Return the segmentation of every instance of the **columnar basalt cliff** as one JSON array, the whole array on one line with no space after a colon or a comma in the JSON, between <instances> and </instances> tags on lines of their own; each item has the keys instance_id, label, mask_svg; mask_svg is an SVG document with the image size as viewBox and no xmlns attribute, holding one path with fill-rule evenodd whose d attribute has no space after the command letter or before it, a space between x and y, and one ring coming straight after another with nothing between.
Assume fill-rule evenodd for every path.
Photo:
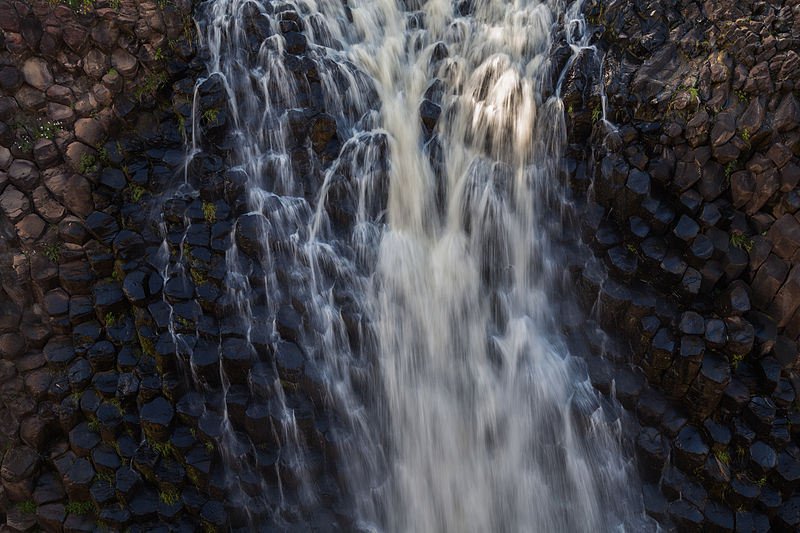
<instances>
[{"instance_id":1,"label":"columnar basalt cliff","mask_svg":"<svg viewBox=\"0 0 800 533\"><path fill-rule=\"evenodd\" d=\"M333 281L359 274L342 268L324 245L314 256L280 225L290 219L305 227L324 183L324 209L335 234L356 225L361 187L370 192L367 217L379 218L389 196L389 143L385 133L364 135L350 144L331 114L326 94L346 94L350 83L364 93L362 102L347 102L346 118L380 106L371 79L349 61L319 73L329 58L309 41L312 35L341 47L320 21L289 2L241 6L235 30L252 64L235 66L225 75L253 86L231 87L221 74L209 75L210 51L198 47L192 4L186 0L0 1L0 512L5 522L0 531L196 531L355 531L353 502L342 481L360 458L342 457L352 430L325 403L330 393L311 356L331 347L320 333L328 327L348 349L368 336L370 319L355 297ZM610 338L565 325L572 336L586 336L598 355L586 361L592 385L636 415L641 426L635 445L646 510L666 531L785 532L800 530L800 361L800 6L791 1L585 0L581 7L593 46L571 58L575 36L556 31L552 50L553 89L560 87L569 142L561 177L572 191L571 218L593 253L576 251L569 268L586 306ZM269 161L272 184L249 184L240 158L241 130L284 126L286 160ZM426 90L419 117L432 168L441 170L442 80ZM264 92L260 121L227 107L236 91ZM405 0L409 28L425 27L420 1ZM371 376L354 358L347 371L359 391ZM321 286L335 311L310 309ZM355 182L353 168L372 164L369 186ZM261 56L281 58L265 75ZM443 42L430 61L444 61L449 53ZM287 166L302 181L279 182ZM456 12L469 17L473 2L462 1ZM335 159L340 167L328 184L325 175ZM344 0L342 15L354 22Z\"/></svg>"},{"instance_id":2,"label":"columnar basalt cliff","mask_svg":"<svg viewBox=\"0 0 800 533\"><path fill-rule=\"evenodd\" d=\"M588 306L594 306L603 324L631 344L631 372L594 374L595 385L609 390L612 377L616 397L637 414L643 427L637 439L638 460L646 482L645 498L649 513L683 531L797 531L800 526L800 482L798 341L800 336L800 129L800 55L800 6L791 1L731 2L677 2L586 1L583 12L596 38L597 52L585 50L564 79L563 94L572 150L565 162L569 183L576 193L584 238L593 248L595 257L575 269Z\"/></svg>"}]
</instances>

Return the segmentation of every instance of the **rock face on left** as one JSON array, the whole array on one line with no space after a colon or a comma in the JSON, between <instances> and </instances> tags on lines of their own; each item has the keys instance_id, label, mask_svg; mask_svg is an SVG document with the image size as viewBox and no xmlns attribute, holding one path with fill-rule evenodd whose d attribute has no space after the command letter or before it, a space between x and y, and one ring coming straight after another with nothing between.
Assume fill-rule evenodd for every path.
<instances>
[{"instance_id":1,"label":"rock face on left","mask_svg":"<svg viewBox=\"0 0 800 533\"><path fill-rule=\"evenodd\" d=\"M125 227L123 213L136 210L154 165L144 152L154 145L182 147L177 117L164 101L172 81L184 75L193 55L191 5L187 0L133 1L58 0L30 2L1 0L0 5L0 381L0 514L3 531L97 531L99 521L112 530L125 530L135 518L141 531L153 531L160 516L181 514L174 487L180 465L170 469L137 447L142 428L149 438L163 440L163 425L174 411L137 365L140 347L128 305L152 286L145 280L124 280L122 265L142 252L143 238ZM192 521L182 521L183 531L197 530Z\"/></svg>"}]
</instances>

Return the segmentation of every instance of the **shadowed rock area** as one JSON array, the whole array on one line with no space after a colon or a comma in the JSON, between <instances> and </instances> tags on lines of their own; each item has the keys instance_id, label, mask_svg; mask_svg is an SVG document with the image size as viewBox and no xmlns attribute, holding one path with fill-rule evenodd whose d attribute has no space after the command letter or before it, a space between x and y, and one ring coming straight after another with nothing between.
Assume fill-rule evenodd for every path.
<instances>
[{"instance_id":1,"label":"shadowed rock area","mask_svg":"<svg viewBox=\"0 0 800 533\"><path fill-rule=\"evenodd\" d=\"M598 49L570 67L562 88L571 147L565 160L566 178L576 195L582 234L610 275L604 282L589 265L575 270L587 304L608 327L631 346L631 371L617 387L616 396L637 414L643 427L637 439L638 460L646 482L645 500L649 513L683 531L797 531L800 524L797 489L799 480L797 343L800 335L800 225L798 197L800 141L798 96L800 28L800 7L791 2L607 2L587 1L583 8Z\"/></svg>"}]
</instances>

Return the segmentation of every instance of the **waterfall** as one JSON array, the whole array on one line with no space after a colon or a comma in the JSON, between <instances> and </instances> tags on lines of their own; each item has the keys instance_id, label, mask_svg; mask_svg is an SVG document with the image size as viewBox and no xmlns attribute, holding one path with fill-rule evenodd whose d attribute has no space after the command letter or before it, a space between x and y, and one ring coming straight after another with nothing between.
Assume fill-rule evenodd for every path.
<instances>
[{"instance_id":1,"label":"waterfall","mask_svg":"<svg viewBox=\"0 0 800 533\"><path fill-rule=\"evenodd\" d=\"M217 444L225 467L223 487L245 516L243 526L393 532L546 532L639 531L656 529L644 514L625 412L591 388L582 357L594 357L564 321L576 308L562 249L571 245L559 168L565 137L564 114L550 57L553 37L565 25L572 41L580 23L580 0L567 7L562 0L206 0L197 13L208 73L196 86L188 169L175 195L194 199L191 165L209 153L224 157L224 174L243 188L234 209L239 215L230 232L220 299L225 310L217 343L192 332L174 332L176 346L219 353L218 373L193 354L184 371L198 390L219 399ZM214 90L226 95L221 116L200 114ZM189 276L173 265L165 246L163 273L167 280ZM200 137L200 120L218 123L214 137Z\"/></svg>"}]
</instances>

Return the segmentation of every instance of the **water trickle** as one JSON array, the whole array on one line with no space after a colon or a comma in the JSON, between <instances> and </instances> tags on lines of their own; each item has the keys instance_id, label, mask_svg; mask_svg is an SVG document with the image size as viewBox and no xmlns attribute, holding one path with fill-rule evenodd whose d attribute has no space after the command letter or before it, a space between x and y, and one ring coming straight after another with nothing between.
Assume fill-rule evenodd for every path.
<instances>
[{"instance_id":1,"label":"water trickle","mask_svg":"<svg viewBox=\"0 0 800 533\"><path fill-rule=\"evenodd\" d=\"M559 166L565 135L559 76L551 63L552 36L562 28L575 54L587 48L579 1L567 6L561 0L297 0L293 2L208 0L197 14L209 73L196 87L187 170L174 196L194 206L201 201L194 187L216 155L224 156L226 183L240 187L232 206L237 222L211 230L225 245L225 262L214 271L220 282L218 336L199 326L169 329L186 362L182 371L206 397L199 428L216 443L225 468L215 479L231 506L239 506L243 527L315 525L334 515L338 529L393 532L638 531L651 528L644 516L629 444L624 443L626 414L591 388L581 358L588 349L567 333L566 315L575 310L560 248L575 244L564 221ZM185 219L178 235L164 222L164 280L197 278L182 247L198 220ZM170 258L168 241L178 242L181 253Z\"/></svg>"}]
</instances>

